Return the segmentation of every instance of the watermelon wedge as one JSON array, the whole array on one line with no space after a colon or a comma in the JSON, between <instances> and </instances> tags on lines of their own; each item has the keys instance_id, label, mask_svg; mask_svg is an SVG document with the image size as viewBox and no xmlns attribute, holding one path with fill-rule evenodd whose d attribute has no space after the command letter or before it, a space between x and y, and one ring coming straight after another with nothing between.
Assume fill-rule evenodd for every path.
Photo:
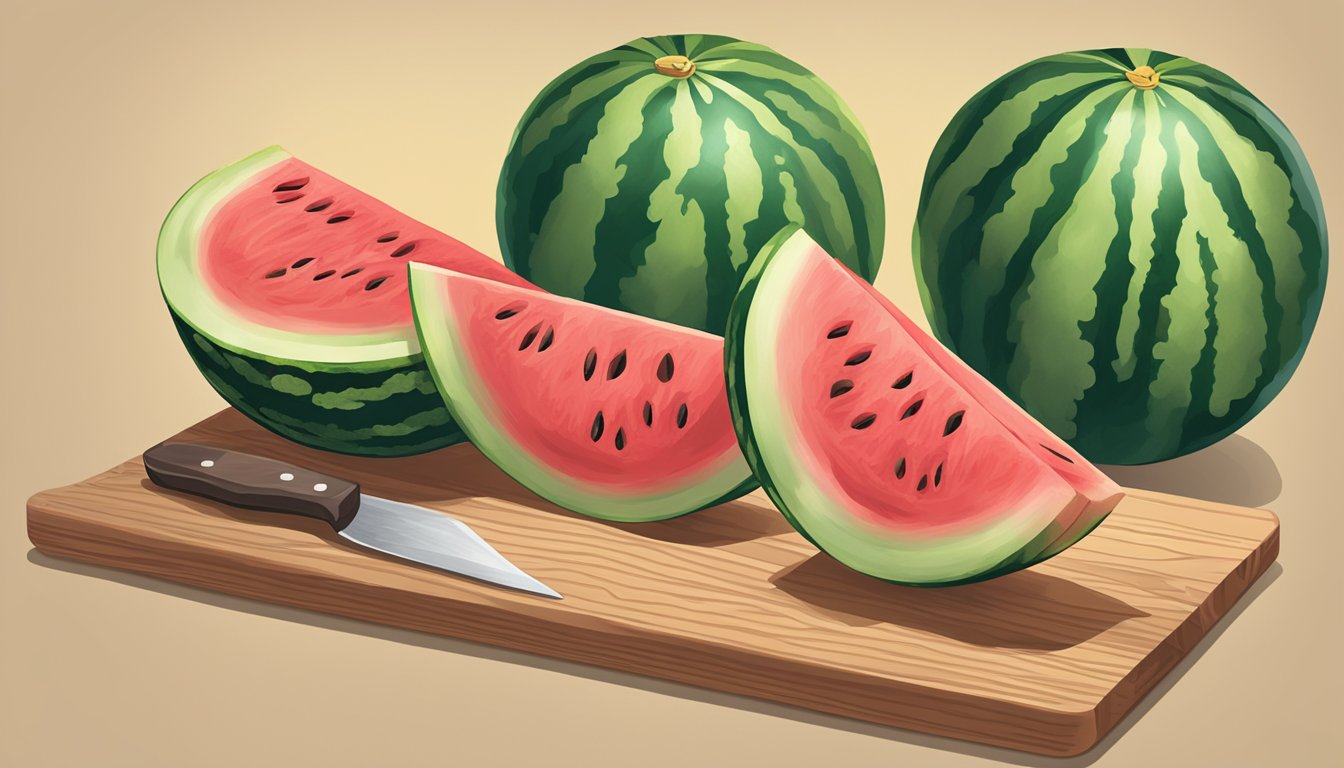
<instances>
[{"instance_id":1,"label":"watermelon wedge","mask_svg":"<svg viewBox=\"0 0 1344 768\"><path fill-rule=\"evenodd\" d=\"M754 262L732 307L726 342L727 378L735 424L747 460L770 497L801 533L845 565L883 580L914 585L947 585L982 580L1023 568L1060 552L1086 535L1113 509L1123 494L1108 478L925 333L888 300L820 248L802 231L794 227L779 234Z\"/></svg>"},{"instance_id":2,"label":"watermelon wedge","mask_svg":"<svg viewBox=\"0 0 1344 768\"><path fill-rule=\"evenodd\" d=\"M351 454L389 456L423 452L461 440L421 358L410 312L405 265L410 258L521 286L531 285L501 264L450 237L412 219L274 146L206 176L183 195L168 215L158 240L157 267L161 289L182 340L204 377L233 406L270 430L305 445Z\"/></svg>"},{"instance_id":3,"label":"watermelon wedge","mask_svg":"<svg viewBox=\"0 0 1344 768\"><path fill-rule=\"evenodd\" d=\"M724 383L721 337L574 300L421 264L411 264L409 281L415 321L428 365L450 412L475 444L488 458L533 492L565 508L598 518L630 522L659 520L691 512L740 495L756 487L734 435Z\"/></svg>"}]
</instances>

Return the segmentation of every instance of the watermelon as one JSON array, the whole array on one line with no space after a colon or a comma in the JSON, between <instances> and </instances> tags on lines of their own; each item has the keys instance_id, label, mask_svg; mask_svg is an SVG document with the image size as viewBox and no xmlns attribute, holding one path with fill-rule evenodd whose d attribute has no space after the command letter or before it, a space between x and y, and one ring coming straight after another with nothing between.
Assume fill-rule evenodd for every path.
<instances>
[{"instance_id":1,"label":"watermelon","mask_svg":"<svg viewBox=\"0 0 1344 768\"><path fill-rule=\"evenodd\" d=\"M738 496L756 487L736 442L726 397L721 337L569 299L421 264L411 264L409 277L415 320L426 359L449 410L474 443L495 464L537 494L567 509L609 520L637 522L672 518Z\"/></svg>"},{"instance_id":2,"label":"watermelon","mask_svg":"<svg viewBox=\"0 0 1344 768\"><path fill-rule=\"evenodd\" d=\"M1096 527L1122 497L1118 486L925 333L889 301L797 229L781 232L751 267L731 311L725 344L728 385L737 434L750 466L773 501L803 535L846 566L884 580L922 587L984 580L1031 565L1064 550Z\"/></svg>"},{"instance_id":3,"label":"watermelon","mask_svg":"<svg viewBox=\"0 0 1344 768\"><path fill-rule=\"evenodd\" d=\"M766 241L789 222L801 224L826 248L869 281L877 275L884 235L883 193L866 136L846 104L812 72L764 46L717 35L673 35L638 39L580 62L547 85L522 116L503 166L498 188L497 227L506 265L551 292L719 334L745 267Z\"/></svg>"},{"instance_id":4,"label":"watermelon","mask_svg":"<svg viewBox=\"0 0 1344 768\"><path fill-rule=\"evenodd\" d=\"M524 287L528 284L494 260L356 190L274 146L204 177L177 202L164 222L158 242L157 265L160 286L178 332L205 379L233 406L266 428L304 445L350 454L390 457L427 451L463 439L444 407L420 354L410 313L405 264L410 257Z\"/></svg>"},{"instance_id":5,"label":"watermelon","mask_svg":"<svg viewBox=\"0 0 1344 768\"><path fill-rule=\"evenodd\" d=\"M936 337L1092 461L1132 465L1172 458L1212 444L1247 423L1282 389L1301 359L1319 314L1327 272L1326 225L1316 184L1298 143L1270 110L1230 77L1210 67L1159 51L1129 48L1068 53L1035 60L999 78L968 101L943 132L925 173L914 233L915 265L925 309Z\"/></svg>"}]
</instances>

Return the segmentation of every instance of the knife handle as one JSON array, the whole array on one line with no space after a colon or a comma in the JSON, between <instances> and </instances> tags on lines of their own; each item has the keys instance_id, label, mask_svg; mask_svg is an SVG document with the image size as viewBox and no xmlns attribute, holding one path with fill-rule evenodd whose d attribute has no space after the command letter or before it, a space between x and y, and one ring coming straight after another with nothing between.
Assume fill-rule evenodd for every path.
<instances>
[{"instance_id":1,"label":"knife handle","mask_svg":"<svg viewBox=\"0 0 1344 768\"><path fill-rule=\"evenodd\" d=\"M148 478L159 486L196 495L235 506L269 512L296 514L323 520L339 532L353 519L360 503L360 490L357 484L278 461L235 451L189 443L162 443L144 451L143 460Z\"/></svg>"}]
</instances>

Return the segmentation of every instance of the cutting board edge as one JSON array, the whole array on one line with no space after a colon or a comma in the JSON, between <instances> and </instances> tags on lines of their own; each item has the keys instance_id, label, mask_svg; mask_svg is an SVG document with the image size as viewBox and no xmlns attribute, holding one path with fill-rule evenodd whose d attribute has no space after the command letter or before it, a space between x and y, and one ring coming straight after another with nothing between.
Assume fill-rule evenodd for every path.
<instances>
[{"instance_id":1,"label":"cutting board edge","mask_svg":"<svg viewBox=\"0 0 1344 768\"><path fill-rule=\"evenodd\" d=\"M1121 722L1208 634L1246 595L1278 559L1281 541L1281 523L1277 514L1265 508L1253 508L1262 513L1271 526L1262 540L1205 598L1182 622L1104 696L1090 711L1096 722L1096 736L1087 748L1066 756L1071 757L1088 751Z\"/></svg>"},{"instance_id":2,"label":"cutting board edge","mask_svg":"<svg viewBox=\"0 0 1344 768\"><path fill-rule=\"evenodd\" d=\"M26 504L29 542L44 555L126 571L214 592L377 624L474 642L658 680L664 680L881 725L1050 756L1068 757L1089 749L1105 732L1098 733L1095 711L1055 709L977 697L886 678L875 678L842 668L818 667L817 672L839 691L866 690L863 701L881 700L896 707L887 710L855 705L851 696L819 702L814 685L797 686L808 693L779 688L763 694L758 676L735 680L732 669L768 665L770 660L723 647L713 663L719 669L699 669L686 665L662 664L658 646L672 647L678 637L647 631L631 632L620 624L583 625L540 617L545 631L506 636L490 633L489 604L447 597L421 597L456 611L422 611L409 622L405 614L392 615L372 608L379 586L362 584L356 586L370 593L360 600L313 606L311 589L351 589L349 583L259 560L266 569L253 585L246 580L224 585L211 574L229 570L228 564L213 564L214 552L165 538L153 540L154 547L133 547L119 541L116 526L96 526L98 534L73 538L60 502L53 503L61 487L35 493ZM643 652L628 659L604 652L584 654L577 635L594 631L643 645ZM556 632L572 634L577 639L550 646L540 638ZM161 559L193 562L197 570L165 567ZM430 613L459 619L435 625L422 619ZM933 713L922 704L932 698L938 699L945 710ZM987 721L1002 728L972 728Z\"/></svg>"}]
</instances>

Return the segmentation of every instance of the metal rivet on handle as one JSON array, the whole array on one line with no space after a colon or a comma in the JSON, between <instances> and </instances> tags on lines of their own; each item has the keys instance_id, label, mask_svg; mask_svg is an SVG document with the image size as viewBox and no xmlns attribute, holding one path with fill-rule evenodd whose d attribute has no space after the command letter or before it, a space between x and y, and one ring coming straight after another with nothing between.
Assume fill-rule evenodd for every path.
<instances>
[{"instance_id":1,"label":"metal rivet on handle","mask_svg":"<svg viewBox=\"0 0 1344 768\"><path fill-rule=\"evenodd\" d=\"M207 459L200 462L200 466L205 468L209 468L214 466L215 462L212 460Z\"/></svg>"},{"instance_id":2,"label":"metal rivet on handle","mask_svg":"<svg viewBox=\"0 0 1344 768\"><path fill-rule=\"evenodd\" d=\"M294 480L294 474L286 472L280 474L279 479L286 482Z\"/></svg>"},{"instance_id":3,"label":"metal rivet on handle","mask_svg":"<svg viewBox=\"0 0 1344 768\"><path fill-rule=\"evenodd\" d=\"M324 483L318 483L313 486L313 490L317 492L323 492L327 490L328 486Z\"/></svg>"}]
</instances>

